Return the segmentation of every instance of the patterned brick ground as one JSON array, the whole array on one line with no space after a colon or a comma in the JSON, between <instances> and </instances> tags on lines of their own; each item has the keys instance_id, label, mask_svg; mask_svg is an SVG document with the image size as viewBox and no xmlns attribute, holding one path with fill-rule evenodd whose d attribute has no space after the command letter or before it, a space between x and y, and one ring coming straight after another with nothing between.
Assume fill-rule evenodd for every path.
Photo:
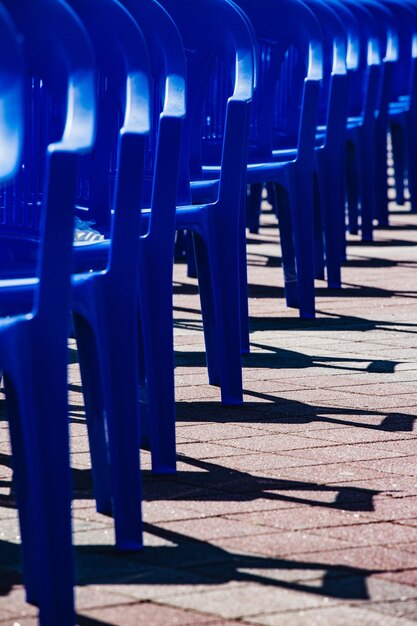
<instances>
[{"instance_id":1,"label":"patterned brick ground","mask_svg":"<svg viewBox=\"0 0 417 626\"><path fill-rule=\"evenodd\" d=\"M71 434L75 489L73 512L77 562L77 625L82 626L170 626L260 624L275 626L406 626L417 622L417 475L415 423L417 419L417 216L396 210L390 228L376 230L374 245L363 245L357 237L351 237L341 291L328 291L324 282L317 281L317 321L301 321L284 305L279 247L274 219L265 213L261 233L248 239L252 353L244 358L245 404L241 407L221 407L218 388L208 386L197 286L180 264L175 269L175 322L179 473L173 477L153 477L150 472L149 454L143 451L145 547L141 554L114 554L112 520L95 512L79 375L76 361L71 366ZM19 567L19 532L10 489L11 473L6 421L0 422L0 624L36 625L36 609L25 603Z\"/></svg>"}]
</instances>

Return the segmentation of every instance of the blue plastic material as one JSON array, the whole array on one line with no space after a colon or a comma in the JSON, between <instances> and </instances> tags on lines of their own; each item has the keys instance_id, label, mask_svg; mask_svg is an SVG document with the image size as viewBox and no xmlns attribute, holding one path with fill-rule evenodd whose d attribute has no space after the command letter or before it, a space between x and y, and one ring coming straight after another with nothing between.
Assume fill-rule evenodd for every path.
<instances>
[{"instance_id":1,"label":"blue plastic material","mask_svg":"<svg viewBox=\"0 0 417 626\"><path fill-rule=\"evenodd\" d=\"M254 203L258 206L260 185L264 182L274 182L279 218L287 305L299 307L301 317L315 317L314 272L313 200L313 178L315 135L318 111L320 83L323 76L322 46L320 25L310 10L300 2L283 0L270 0L260 3L253 0L239 0L238 4L251 21L257 38L257 54L259 66L249 144L249 162L247 170L247 182L252 185Z\"/></svg>"},{"instance_id":2,"label":"blue plastic material","mask_svg":"<svg viewBox=\"0 0 417 626\"><path fill-rule=\"evenodd\" d=\"M91 159L84 167L82 188L90 191L80 199L99 225L111 224L110 239L90 245L81 244L74 247L76 272L72 280L74 320L82 379L93 471L93 477L98 511L113 512L115 523L116 547L121 550L137 549L142 546L139 447L139 412L137 346L137 291L139 242L145 154L145 147L151 124L151 93L149 63L145 44L137 25L123 6L114 0L69 0L84 24L93 44L97 62L98 104L97 140ZM103 258L108 262L103 270Z\"/></svg>"},{"instance_id":3,"label":"blue plastic material","mask_svg":"<svg viewBox=\"0 0 417 626\"><path fill-rule=\"evenodd\" d=\"M328 4L320 0L308 0L306 3L313 12L321 25L323 37L323 84L320 95L319 110L319 123L316 134L315 167L316 182L315 187L315 266L316 278L324 278L324 265L327 269L327 280L329 288L339 288L341 284L341 265L343 256L341 244L342 240L341 234L344 227L344 202L345 138L347 111L348 83L347 64L352 65L352 61L348 57L349 36L342 21Z\"/></svg>"},{"instance_id":4,"label":"blue plastic material","mask_svg":"<svg viewBox=\"0 0 417 626\"><path fill-rule=\"evenodd\" d=\"M242 214L249 114L254 78L252 38L246 21L235 7L224 0L189 0L179 3L173 0L163 0L162 4L173 18L182 36L187 53L187 111L182 142L176 217L176 228L193 231L203 318L209 379L211 384L220 385L222 401L228 405L242 402L242 393L239 277L241 269L241 254L244 231L244 218ZM212 177L204 164L215 164L216 170Z\"/></svg>"},{"instance_id":5,"label":"blue plastic material","mask_svg":"<svg viewBox=\"0 0 417 626\"><path fill-rule=\"evenodd\" d=\"M414 3L401 0L382 0L383 4L391 11L395 18L399 39L399 61L395 68L395 73L393 77L393 92L388 112L393 154L396 198L396 202L401 205L405 203L405 181L407 177L412 211L417 213L417 173L414 164L417 158L417 141L412 139L417 136L417 9Z\"/></svg>"},{"instance_id":6,"label":"blue plastic material","mask_svg":"<svg viewBox=\"0 0 417 626\"><path fill-rule=\"evenodd\" d=\"M378 219L379 225L388 225L388 191L387 168L387 137L389 102L393 99L394 87L394 79L397 68L399 56L399 39L395 17L389 9L375 0L366 0L365 5L374 18L378 28L378 35L382 59L381 73L375 117L375 185L373 193L374 199L374 210L373 217Z\"/></svg>"},{"instance_id":7,"label":"blue plastic material","mask_svg":"<svg viewBox=\"0 0 417 626\"><path fill-rule=\"evenodd\" d=\"M177 189L181 133L186 103L186 65L183 45L177 29L170 16L158 3L151 0L124 0L124 4L143 31L149 52L153 87L153 106L151 139L147 147L145 200L139 246L139 307L140 315L139 334L140 340L139 349L142 435L144 442L151 444L152 468L154 473L173 473L176 467L175 438L175 414L172 297L173 267Z\"/></svg>"},{"instance_id":8,"label":"blue plastic material","mask_svg":"<svg viewBox=\"0 0 417 626\"><path fill-rule=\"evenodd\" d=\"M11 276L14 265L7 266L8 241L19 241L24 248L23 229L19 236L19 217L39 210L41 220L40 239L36 278L0 281L1 311L7 316L9 306L14 314L0 319L0 363L4 370L13 459L14 479L21 531L24 578L28 600L39 605L41 626L73 626L73 566L71 540L69 447L67 392L67 338L70 292L70 275L77 164L80 154L90 150L94 139L95 117L95 101L92 53L84 30L73 14L58 0L22 0L18 3L6 0L5 4L15 21L24 55L26 112L24 129L25 137L21 168L15 182L1 190L4 208L2 236L6 253L2 269ZM12 173L17 164L23 121L19 99L22 84L20 64L16 51L16 36L5 29L5 18L1 10L1 54L0 90L7 89L2 95L1 135L2 139L1 166L2 178ZM33 305L20 311L21 291L26 293L32 283L34 296ZM17 188L23 189L21 195L12 193Z\"/></svg>"},{"instance_id":9,"label":"blue plastic material","mask_svg":"<svg viewBox=\"0 0 417 626\"><path fill-rule=\"evenodd\" d=\"M347 10L351 13L357 24L359 39L358 68L349 72L349 88L346 163L346 180L349 227L350 233L357 233L359 226L358 214L360 206L362 240L372 240L373 218L375 214L375 123L381 74L381 58L380 31L377 23L364 4L359 4L352 0L344 2L329 0L332 7L343 20Z\"/></svg>"}]
</instances>

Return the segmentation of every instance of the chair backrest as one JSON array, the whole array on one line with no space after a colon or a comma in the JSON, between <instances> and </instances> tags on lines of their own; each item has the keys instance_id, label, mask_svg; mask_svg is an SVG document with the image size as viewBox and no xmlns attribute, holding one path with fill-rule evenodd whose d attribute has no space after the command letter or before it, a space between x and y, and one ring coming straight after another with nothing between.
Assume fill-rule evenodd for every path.
<instances>
[{"instance_id":1,"label":"chair backrest","mask_svg":"<svg viewBox=\"0 0 417 626\"><path fill-rule=\"evenodd\" d=\"M23 144L24 126L23 75L23 59L21 49L17 42L17 36L14 25L4 7L0 4L0 27L1 31L0 42L0 100L1 104L0 111L0 181L3 183L16 174L20 164ZM3 222L5 208L3 204L0 208L0 223Z\"/></svg>"},{"instance_id":2,"label":"chair backrest","mask_svg":"<svg viewBox=\"0 0 417 626\"><path fill-rule=\"evenodd\" d=\"M413 59L417 59L417 8L413 3L400 0L380 0L383 5L389 9L395 20L398 36L398 62L396 65L392 83L392 99L393 101L402 96L410 95L411 89L411 78Z\"/></svg>"},{"instance_id":3,"label":"chair backrest","mask_svg":"<svg viewBox=\"0 0 417 626\"><path fill-rule=\"evenodd\" d=\"M382 66L381 71L377 105L378 118L386 124L389 102L391 98L393 82L393 78L399 58L399 38L398 29L395 18L391 11L378 0L365 0L364 4L374 18L377 27L381 56Z\"/></svg>"},{"instance_id":4,"label":"chair backrest","mask_svg":"<svg viewBox=\"0 0 417 626\"><path fill-rule=\"evenodd\" d=\"M374 18L376 26L380 49L381 61L390 61L394 62L398 60L399 54L399 43L398 26L395 17L391 11L384 3L379 0L364 0L363 4Z\"/></svg>"},{"instance_id":5,"label":"chair backrest","mask_svg":"<svg viewBox=\"0 0 417 626\"><path fill-rule=\"evenodd\" d=\"M242 18L245 22L249 32L251 38L252 44L254 72L253 75L253 89L255 90L257 85L258 73L258 67L256 49L256 34L253 27L252 23L244 12L234 0L227 0L229 4L230 4L238 11Z\"/></svg>"},{"instance_id":6,"label":"chair backrest","mask_svg":"<svg viewBox=\"0 0 417 626\"><path fill-rule=\"evenodd\" d=\"M319 112L319 116L318 121L320 125L332 126L332 122L329 118L330 94L334 76L343 76L346 83L347 73L347 63L348 39L346 31L341 20L331 7L323 0L303 0L306 5L311 9L320 23L322 31L323 57L323 81L320 95ZM344 94L341 100L345 101L347 92L345 85L343 88Z\"/></svg>"},{"instance_id":7,"label":"chair backrest","mask_svg":"<svg viewBox=\"0 0 417 626\"><path fill-rule=\"evenodd\" d=\"M360 53L361 43L359 27L356 19L348 8L337 0L323 0L328 7L336 14L343 27L347 41L347 48L346 65L348 72L354 72L358 70L360 59Z\"/></svg>"},{"instance_id":8,"label":"chair backrest","mask_svg":"<svg viewBox=\"0 0 417 626\"><path fill-rule=\"evenodd\" d=\"M364 116L368 119L373 117L377 104L381 62L381 53L378 28L374 18L364 5L357 3L353 0L347 0L343 2L339 0L328 0L332 7L347 25L346 17L350 13L356 23L358 36L359 50L357 68L349 70L349 91L348 112L350 116Z\"/></svg>"},{"instance_id":9,"label":"chair backrest","mask_svg":"<svg viewBox=\"0 0 417 626\"><path fill-rule=\"evenodd\" d=\"M238 4L246 14L252 23L257 38L258 78L251 121L250 146L250 159L270 158L272 149L299 146L303 146L308 135L308 156L312 158L312 140L317 119L316 114L317 103L305 102L305 96L312 85L317 92L313 97L317 101L319 81L323 78L322 36L319 23L310 9L301 2L289 0L267 0L261 3L254 0L238 0ZM301 115L304 123L300 123L300 113L303 103L307 105L303 110L304 114L311 103L311 114L306 132L306 115Z\"/></svg>"},{"instance_id":10,"label":"chair backrest","mask_svg":"<svg viewBox=\"0 0 417 626\"><path fill-rule=\"evenodd\" d=\"M98 111L97 120L97 136L93 152L87 158L79 190L80 196L79 201L86 205L89 214L102 231L112 234L108 270L122 272L135 267L140 229L140 211L141 207L145 141L150 132L151 100L150 72L148 55L144 39L137 25L123 5L115 0L68 0L82 21L92 42L96 58ZM110 215L114 209L114 218Z\"/></svg>"},{"instance_id":11,"label":"chair backrest","mask_svg":"<svg viewBox=\"0 0 417 626\"><path fill-rule=\"evenodd\" d=\"M235 194L243 180L243 169L246 165L248 109L252 96L254 79L253 49L251 35L246 21L235 7L225 0L185 0L179 3L174 0L164 0L160 3L166 8L177 25L185 46L187 62L187 112L184 127L180 168L180 186L179 203L189 203L191 199L190 180L199 180L203 178L202 164L221 164L219 195L223 196L233 189Z\"/></svg>"},{"instance_id":12,"label":"chair backrest","mask_svg":"<svg viewBox=\"0 0 417 626\"><path fill-rule=\"evenodd\" d=\"M25 81L25 137L21 168L12 186L2 191L7 196L5 228L2 234L20 240L26 235L33 236L38 232L40 220L41 243L38 259L39 288L36 295L35 307L40 315L49 315L52 303L61 303L66 309L68 302L76 181L76 166L79 155L92 149L95 133L95 87L92 51L84 29L74 13L61 0L5 0L4 4L13 20L21 38L26 70ZM55 316L60 324L65 314Z\"/></svg>"}]
</instances>

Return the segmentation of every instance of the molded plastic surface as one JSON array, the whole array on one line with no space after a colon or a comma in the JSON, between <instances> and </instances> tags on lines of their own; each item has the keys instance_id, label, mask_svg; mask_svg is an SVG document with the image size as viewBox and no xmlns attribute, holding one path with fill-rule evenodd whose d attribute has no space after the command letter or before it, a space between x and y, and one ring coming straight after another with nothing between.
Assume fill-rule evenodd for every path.
<instances>
[{"instance_id":1,"label":"molded plastic surface","mask_svg":"<svg viewBox=\"0 0 417 626\"><path fill-rule=\"evenodd\" d=\"M33 213L33 193L41 217L39 250L36 279L16 281L2 280L0 286L1 308L5 313L6 304L15 314L0 318L0 364L4 371L13 458L14 478L21 532L24 579L28 600L39 605L41 626L74 626L73 572L70 513L70 483L67 394L67 332L69 308L73 218L76 186L76 165L79 155L91 149L95 130L95 101L92 54L84 29L69 9L57 0L23 0L18 3L6 0L5 4L14 19L24 54L26 117L22 117L19 102L21 75L18 55L15 49L16 35L7 36L1 11L1 42L9 48L1 57L1 68L6 62L12 103L2 92L2 104L5 114L0 123L7 123L10 129L1 133L6 140L10 133L11 147L9 163L3 161L4 175L11 174L17 165L22 129L25 134L21 166L15 188L23 187L23 194L11 194L12 183L1 190L5 207L3 237L19 238L19 217ZM25 307L19 315L21 292L28 292L28 285L35 293L30 312ZM7 267L6 258L2 268L12 272L14 266ZM0 70L0 91L5 87ZM29 118L28 105L33 107Z\"/></svg>"}]
</instances>

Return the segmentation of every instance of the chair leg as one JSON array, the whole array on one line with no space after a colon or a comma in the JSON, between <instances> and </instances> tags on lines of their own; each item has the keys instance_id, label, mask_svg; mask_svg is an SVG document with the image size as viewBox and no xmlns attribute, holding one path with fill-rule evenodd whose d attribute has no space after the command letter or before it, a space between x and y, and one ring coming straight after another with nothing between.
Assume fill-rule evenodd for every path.
<instances>
[{"instance_id":1,"label":"chair leg","mask_svg":"<svg viewBox=\"0 0 417 626\"><path fill-rule=\"evenodd\" d=\"M219 361L220 357L217 341L217 333L215 312L212 280L211 275L209 258L206 245L203 239L198 234L193 233L198 277L199 289L203 323L209 383L213 385L220 385L221 380L220 365Z\"/></svg>"},{"instance_id":2,"label":"chair leg","mask_svg":"<svg viewBox=\"0 0 417 626\"><path fill-rule=\"evenodd\" d=\"M145 349L143 325L139 305L138 308L138 321L137 326L138 348L138 353L137 357L138 367L139 395L139 409L140 431L140 447L145 448L150 450L151 445L150 424L148 402L147 376L146 372Z\"/></svg>"},{"instance_id":3,"label":"chair leg","mask_svg":"<svg viewBox=\"0 0 417 626\"><path fill-rule=\"evenodd\" d=\"M323 209L322 205L325 203L325 198L323 184L320 185L320 172L319 175L314 174L314 239L315 261L315 278L317 279L324 280L325 276L324 240L323 235L322 211Z\"/></svg>"},{"instance_id":4,"label":"chair leg","mask_svg":"<svg viewBox=\"0 0 417 626\"><path fill-rule=\"evenodd\" d=\"M191 278L197 278L197 269L195 255L193 240L192 234L190 231L186 231L186 248L187 270L187 276Z\"/></svg>"},{"instance_id":5,"label":"chair leg","mask_svg":"<svg viewBox=\"0 0 417 626\"><path fill-rule=\"evenodd\" d=\"M206 234L208 264L213 300L212 306L213 320L215 325L216 339L215 347L218 355L217 367L220 376L221 396L223 404L240 404L242 400L242 375L239 300L239 251L238 224L222 224L220 219L213 218L217 223L215 228L208 227ZM235 237L231 237L231 231L235 228ZM225 212L222 207L218 206L216 210Z\"/></svg>"},{"instance_id":6,"label":"chair leg","mask_svg":"<svg viewBox=\"0 0 417 626\"><path fill-rule=\"evenodd\" d=\"M240 216L239 233L239 277L240 313L241 348L241 354L249 354L250 350L250 342L249 335L250 331L249 326L248 286L247 260L246 239L245 210L244 212L245 203L246 189L244 188L242 192L242 196Z\"/></svg>"},{"instance_id":7,"label":"chair leg","mask_svg":"<svg viewBox=\"0 0 417 626\"><path fill-rule=\"evenodd\" d=\"M74 325L77 343L79 364L80 368L84 400L92 470L93 485L97 511L106 514L111 514L112 508L110 468L108 457L108 444L106 434L104 398L97 349L96 337L90 325L85 318L75 312L74 317Z\"/></svg>"},{"instance_id":8,"label":"chair leg","mask_svg":"<svg viewBox=\"0 0 417 626\"><path fill-rule=\"evenodd\" d=\"M343 210L341 203L342 196L340 190L342 183L341 178L342 166L336 154L330 154L328 153L322 156L324 162L320 163L320 173L319 180L322 200L321 204L325 245L325 251L327 275L327 281L329 289L337 289L341 287L341 236L338 236L342 229L341 224L341 214Z\"/></svg>"},{"instance_id":9,"label":"chair leg","mask_svg":"<svg viewBox=\"0 0 417 626\"><path fill-rule=\"evenodd\" d=\"M275 209L277 214L280 239L284 280L286 303L288 307L295 308L299 308L299 300L295 259L295 254L293 236L293 229L291 213L289 193L282 185L277 183L275 186L275 194L276 202Z\"/></svg>"},{"instance_id":10,"label":"chair leg","mask_svg":"<svg viewBox=\"0 0 417 626\"><path fill-rule=\"evenodd\" d=\"M172 282L172 260L169 256L164 259L159 254L159 258L147 263L144 271L140 276L140 313L142 325L142 337L145 363L147 394L147 413L152 459L152 469L154 473L169 474L176 472L175 414L174 362ZM159 289L154 289L156 283Z\"/></svg>"},{"instance_id":11,"label":"chair leg","mask_svg":"<svg viewBox=\"0 0 417 626\"><path fill-rule=\"evenodd\" d=\"M266 183L267 199L267 200L272 207L273 209L275 205L275 190L274 183L270 181Z\"/></svg>"},{"instance_id":12,"label":"chair leg","mask_svg":"<svg viewBox=\"0 0 417 626\"><path fill-rule=\"evenodd\" d=\"M342 265L347 259L347 195L346 190L347 186L346 175L346 150L342 150L339 154L341 160L340 171L340 183L338 187L336 203L339 211L339 225L340 259Z\"/></svg>"},{"instance_id":13,"label":"chair leg","mask_svg":"<svg viewBox=\"0 0 417 626\"><path fill-rule=\"evenodd\" d=\"M404 205L405 201L404 191L405 191L404 185L405 173L405 146L403 129L400 124L391 123L391 131L392 147L394 167L394 174L396 197L396 203L399 205Z\"/></svg>"},{"instance_id":14,"label":"chair leg","mask_svg":"<svg viewBox=\"0 0 417 626\"><path fill-rule=\"evenodd\" d=\"M249 192L247 198L247 219L246 223L250 233L257 234L259 230L262 196L262 183L252 183L249 187Z\"/></svg>"},{"instance_id":15,"label":"chair leg","mask_svg":"<svg viewBox=\"0 0 417 626\"><path fill-rule=\"evenodd\" d=\"M359 192L359 183L357 153L356 145L352 142L348 141L346 144L346 186L348 210L348 223L349 233L353 235L358 234L358 214Z\"/></svg>"},{"instance_id":16,"label":"chair leg","mask_svg":"<svg viewBox=\"0 0 417 626\"><path fill-rule=\"evenodd\" d=\"M141 487L139 450L139 412L136 327L137 319L135 301L130 302L130 293L126 292L122 284L116 290L109 289L103 299L102 315L97 315L97 324L95 330L103 384L103 396L105 401L111 476L111 485L117 550L135 550L142 547ZM124 322L122 329L118 323L122 318ZM132 291L132 299L137 295Z\"/></svg>"},{"instance_id":17,"label":"chair leg","mask_svg":"<svg viewBox=\"0 0 417 626\"><path fill-rule=\"evenodd\" d=\"M295 185L294 190L295 201L292 207L294 230L294 242L297 270L297 277L300 307L300 317L308 319L315 317L315 291L314 278L315 274L314 263L314 227L313 204L313 175L312 171L302 171L301 166L297 166L294 172Z\"/></svg>"},{"instance_id":18,"label":"chair leg","mask_svg":"<svg viewBox=\"0 0 417 626\"><path fill-rule=\"evenodd\" d=\"M407 140L407 151L408 173L408 187L410 195L411 212L417 213L417 175L415 166L417 157L417 140L416 136L417 130L417 120L414 119L415 115L410 114L409 133Z\"/></svg>"},{"instance_id":19,"label":"chair leg","mask_svg":"<svg viewBox=\"0 0 417 626\"><path fill-rule=\"evenodd\" d=\"M375 216L378 220L378 224L381 226L389 226L388 199L387 161L387 137L385 124L378 123L376 138L375 174L376 190L376 204L375 206L376 212Z\"/></svg>"},{"instance_id":20,"label":"chair leg","mask_svg":"<svg viewBox=\"0 0 417 626\"><path fill-rule=\"evenodd\" d=\"M362 241L373 241L373 220L375 213L375 173L374 150L374 144L372 140L374 137L374 133L368 132L363 132L361 136L360 159L361 197L361 229Z\"/></svg>"},{"instance_id":21,"label":"chair leg","mask_svg":"<svg viewBox=\"0 0 417 626\"><path fill-rule=\"evenodd\" d=\"M30 467L30 447L29 434L25 428L25 421L22 417L20 403L15 387L7 372L4 372L4 381L6 399L7 415L9 424L12 453L13 481L19 517L20 530L22 549L22 561L23 577L26 593L26 598L29 603L37 604L39 600L39 577L37 573L37 544L36 535L34 531L35 523L33 519L34 498L36 498L32 482L33 473Z\"/></svg>"},{"instance_id":22,"label":"chair leg","mask_svg":"<svg viewBox=\"0 0 417 626\"><path fill-rule=\"evenodd\" d=\"M18 446L21 442L25 445L26 461L26 477L23 472L25 460L20 459L17 464L16 489L18 493L19 506L26 510L23 515L22 542L29 540L30 562L24 565L29 567L30 584L28 598L39 605L39 618L41 626L74 626L73 591L73 562L71 532L71 504L67 388L66 344L61 351L57 342L53 342L52 336L46 340L52 342L55 349L45 350L45 338L48 334L45 328L32 339L32 349L37 358L29 359L26 351L21 361L20 384L14 378L15 396L12 401L13 425L11 429L13 453L19 455ZM50 359L53 352L63 358ZM42 356L42 350L49 356L46 360ZM27 493L22 489L26 481Z\"/></svg>"}]
</instances>

